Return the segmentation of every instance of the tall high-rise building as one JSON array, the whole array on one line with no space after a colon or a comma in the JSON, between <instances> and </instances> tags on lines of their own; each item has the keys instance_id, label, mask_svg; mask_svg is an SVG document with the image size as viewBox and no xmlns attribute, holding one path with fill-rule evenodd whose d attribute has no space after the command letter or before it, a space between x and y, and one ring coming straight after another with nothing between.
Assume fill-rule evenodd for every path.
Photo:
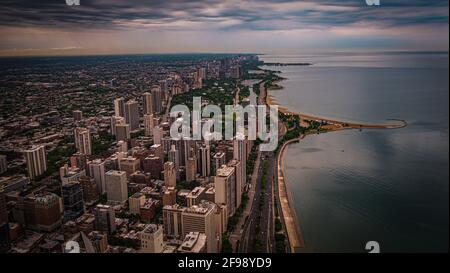
<instances>
[{"instance_id":1,"label":"tall high-rise building","mask_svg":"<svg viewBox=\"0 0 450 273\"><path fill-rule=\"evenodd\" d=\"M217 174L214 178L215 198L215 203L220 204L224 204L227 206L227 210L230 215L234 214L236 207L236 185L235 170L233 167L223 166L217 170Z\"/></svg>"},{"instance_id":2,"label":"tall high-rise building","mask_svg":"<svg viewBox=\"0 0 450 273\"><path fill-rule=\"evenodd\" d=\"M236 204L236 208L240 206L242 197L243 188L245 185L245 175L243 175L241 165L242 163L239 161L234 159L230 161L229 160L228 166L234 168L236 184L234 193L235 195Z\"/></svg>"},{"instance_id":3,"label":"tall high-rise building","mask_svg":"<svg viewBox=\"0 0 450 273\"><path fill-rule=\"evenodd\" d=\"M57 228L61 226L62 222L61 216L62 212L61 203L61 198L53 193L48 193L40 192L27 196L24 200L24 207L25 221L28 228L39 231L44 231L48 232L56 230Z\"/></svg>"},{"instance_id":4,"label":"tall high-rise building","mask_svg":"<svg viewBox=\"0 0 450 273\"><path fill-rule=\"evenodd\" d=\"M148 136L152 136L153 134L154 123L153 114L145 114L144 117L144 121L145 135Z\"/></svg>"},{"instance_id":5,"label":"tall high-rise building","mask_svg":"<svg viewBox=\"0 0 450 273\"><path fill-rule=\"evenodd\" d=\"M23 151L24 156L26 161L27 169L28 176L33 180L34 179L38 176L42 175L47 169L46 155L45 146L38 146L27 150Z\"/></svg>"},{"instance_id":6,"label":"tall high-rise building","mask_svg":"<svg viewBox=\"0 0 450 273\"><path fill-rule=\"evenodd\" d=\"M172 205L176 204L177 199L177 191L175 187L167 187L165 191L164 192L162 199L163 206L168 205Z\"/></svg>"},{"instance_id":7,"label":"tall high-rise building","mask_svg":"<svg viewBox=\"0 0 450 273\"><path fill-rule=\"evenodd\" d=\"M97 184L97 191L102 194L106 192L106 184L105 171L106 173L105 166L105 161L104 161L100 159L97 159L90 161L87 163L87 167L90 178L92 176Z\"/></svg>"},{"instance_id":8,"label":"tall high-rise building","mask_svg":"<svg viewBox=\"0 0 450 273\"><path fill-rule=\"evenodd\" d=\"M215 210L215 204L207 201L202 201L199 205L193 206L185 209L182 213L182 220L183 236L185 236L191 232L198 232L206 234L207 238L207 253L217 253L218 251L217 245L220 235L216 233L215 218L214 214Z\"/></svg>"},{"instance_id":9,"label":"tall high-rise building","mask_svg":"<svg viewBox=\"0 0 450 273\"><path fill-rule=\"evenodd\" d=\"M163 95L160 86L154 85L156 86L152 86L151 90L153 105L153 113L161 113L162 111L162 107Z\"/></svg>"},{"instance_id":10,"label":"tall high-rise building","mask_svg":"<svg viewBox=\"0 0 450 273\"><path fill-rule=\"evenodd\" d=\"M81 176L79 179L83 192L83 196L85 203L90 204L98 200L99 198L99 193L97 189L97 184L94 178L87 176Z\"/></svg>"},{"instance_id":11,"label":"tall high-rise building","mask_svg":"<svg viewBox=\"0 0 450 273\"><path fill-rule=\"evenodd\" d=\"M116 98L114 101L114 106L115 116L125 117L125 103L124 98Z\"/></svg>"},{"instance_id":12,"label":"tall high-rise building","mask_svg":"<svg viewBox=\"0 0 450 273\"><path fill-rule=\"evenodd\" d=\"M185 208L177 204L173 204L175 205L165 205L163 208L163 218L164 232L167 237L172 238L181 238L183 235L182 218L182 214L185 209Z\"/></svg>"},{"instance_id":13,"label":"tall high-rise building","mask_svg":"<svg viewBox=\"0 0 450 273\"><path fill-rule=\"evenodd\" d=\"M131 138L130 133L130 125L128 124L116 124L115 130L116 132L116 140L118 141L122 140L123 141L127 141Z\"/></svg>"},{"instance_id":14,"label":"tall high-rise building","mask_svg":"<svg viewBox=\"0 0 450 273\"><path fill-rule=\"evenodd\" d=\"M5 155L0 155L0 174L1 174L7 171L7 159Z\"/></svg>"},{"instance_id":15,"label":"tall high-rise building","mask_svg":"<svg viewBox=\"0 0 450 273\"><path fill-rule=\"evenodd\" d=\"M210 175L211 166L210 153L210 148L209 144L204 144L199 147L198 148L198 156L197 161L198 159L197 165L198 173L203 177L209 177Z\"/></svg>"},{"instance_id":16,"label":"tall high-rise building","mask_svg":"<svg viewBox=\"0 0 450 273\"><path fill-rule=\"evenodd\" d=\"M138 192L128 198L129 204L129 210L130 214L137 215L139 215L141 207L145 204L146 200L144 193Z\"/></svg>"},{"instance_id":17,"label":"tall high-rise building","mask_svg":"<svg viewBox=\"0 0 450 273\"><path fill-rule=\"evenodd\" d=\"M153 114L153 105L152 94L148 92L146 92L142 95L143 97L143 109L144 114L148 114L149 115Z\"/></svg>"},{"instance_id":18,"label":"tall high-rise building","mask_svg":"<svg viewBox=\"0 0 450 273\"><path fill-rule=\"evenodd\" d=\"M63 199L64 209L64 218L68 220L73 220L81 216L84 212L84 207L83 192L81 184L78 182L70 182L62 186L61 194Z\"/></svg>"},{"instance_id":19,"label":"tall high-rise building","mask_svg":"<svg viewBox=\"0 0 450 273\"><path fill-rule=\"evenodd\" d=\"M108 202L117 203L123 203L127 200L128 196L127 181L126 172L122 171L111 170L106 173L106 188L107 198Z\"/></svg>"},{"instance_id":20,"label":"tall high-rise building","mask_svg":"<svg viewBox=\"0 0 450 273\"><path fill-rule=\"evenodd\" d=\"M124 117L116 116L112 116L110 122L110 133L115 136L117 134L116 130L116 126L120 124L126 124L125 118Z\"/></svg>"},{"instance_id":21,"label":"tall high-rise building","mask_svg":"<svg viewBox=\"0 0 450 273\"><path fill-rule=\"evenodd\" d=\"M155 126L153 129L153 140L154 144L162 144L162 139L164 135L164 133L163 128L159 126Z\"/></svg>"},{"instance_id":22,"label":"tall high-rise building","mask_svg":"<svg viewBox=\"0 0 450 273\"><path fill-rule=\"evenodd\" d=\"M76 128L74 131L75 146L76 146L78 152L82 154L89 155L93 154L92 153L91 144L91 139L89 129L85 128Z\"/></svg>"},{"instance_id":23,"label":"tall high-rise building","mask_svg":"<svg viewBox=\"0 0 450 273\"><path fill-rule=\"evenodd\" d=\"M179 150L177 150L175 145L171 145L171 148L168 154L168 159L169 161L174 163L176 171L177 170L178 170L180 166L180 155Z\"/></svg>"},{"instance_id":24,"label":"tall high-rise building","mask_svg":"<svg viewBox=\"0 0 450 273\"><path fill-rule=\"evenodd\" d=\"M163 243L163 229L161 225L151 224L147 224L146 226L139 234L141 245L141 251L139 252L146 253L162 253L163 251L164 244Z\"/></svg>"},{"instance_id":25,"label":"tall high-rise building","mask_svg":"<svg viewBox=\"0 0 450 273\"><path fill-rule=\"evenodd\" d=\"M246 163L245 165L246 159L246 154L247 156L246 149L245 136L241 134L238 133L233 141L233 159L235 159L242 163L240 167L241 167L241 172L243 176L243 181L245 183L240 186L242 187L246 186L245 185L247 176L246 171Z\"/></svg>"},{"instance_id":26,"label":"tall high-rise building","mask_svg":"<svg viewBox=\"0 0 450 273\"><path fill-rule=\"evenodd\" d=\"M139 129L139 104L136 100L131 100L125 103L125 118L126 122L130 125L130 130L133 131Z\"/></svg>"},{"instance_id":27,"label":"tall high-rise building","mask_svg":"<svg viewBox=\"0 0 450 273\"><path fill-rule=\"evenodd\" d=\"M98 204L94 210L95 220L95 229L99 231L105 232L109 234L111 234L116 231L115 218L115 212L113 206Z\"/></svg>"},{"instance_id":28,"label":"tall high-rise building","mask_svg":"<svg viewBox=\"0 0 450 273\"><path fill-rule=\"evenodd\" d=\"M173 162L165 162L164 165L164 181L166 186L169 187L176 187L176 176L177 172L175 168L175 166Z\"/></svg>"},{"instance_id":29,"label":"tall high-rise building","mask_svg":"<svg viewBox=\"0 0 450 273\"><path fill-rule=\"evenodd\" d=\"M196 180L196 173L197 167L196 165L197 161L195 156L193 157L189 157L187 161L186 168L186 181L189 182Z\"/></svg>"},{"instance_id":30,"label":"tall high-rise building","mask_svg":"<svg viewBox=\"0 0 450 273\"><path fill-rule=\"evenodd\" d=\"M154 179L160 179L161 175L161 173L163 170L163 163L161 158L156 156L150 156L146 158L145 157L143 164L143 168L145 173L150 173L151 178Z\"/></svg>"},{"instance_id":31,"label":"tall high-rise building","mask_svg":"<svg viewBox=\"0 0 450 273\"><path fill-rule=\"evenodd\" d=\"M214 156L214 167L216 175L217 175L217 170L222 167L221 166L226 164L226 158L225 153L219 152L217 152Z\"/></svg>"}]
</instances>

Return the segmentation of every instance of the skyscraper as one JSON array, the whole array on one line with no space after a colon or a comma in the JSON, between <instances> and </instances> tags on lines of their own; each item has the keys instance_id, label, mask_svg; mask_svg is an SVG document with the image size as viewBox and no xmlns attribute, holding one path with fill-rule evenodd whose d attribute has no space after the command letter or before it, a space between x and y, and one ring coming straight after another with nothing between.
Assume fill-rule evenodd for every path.
<instances>
[{"instance_id":1,"label":"skyscraper","mask_svg":"<svg viewBox=\"0 0 450 273\"><path fill-rule=\"evenodd\" d=\"M152 86L151 90L153 105L153 113L161 113L162 109L162 103L163 97L161 89L161 87L157 85L153 86Z\"/></svg>"},{"instance_id":2,"label":"skyscraper","mask_svg":"<svg viewBox=\"0 0 450 273\"><path fill-rule=\"evenodd\" d=\"M125 103L124 98L116 98L114 101L114 106L115 116L125 117Z\"/></svg>"},{"instance_id":3,"label":"skyscraper","mask_svg":"<svg viewBox=\"0 0 450 273\"><path fill-rule=\"evenodd\" d=\"M116 140L118 141L122 140L123 141L128 141L130 138L130 125L128 124L116 124Z\"/></svg>"},{"instance_id":4,"label":"skyscraper","mask_svg":"<svg viewBox=\"0 0 450 273\"><path fill-rule=\"evenodd\" d=\"M106 184L105 171L106 173L105 167L105 163L103 160L99 159L95 159L95 160L90 161L87 163L87 167L88 171L90 177L93 177L97 185L97 188L98 192L102 194L106 192Z\"/></svg>"},{"instance_id":5,"label":"skyscraper","mask_svg":"<svg viewBox=\"0 0 450 273\"><path fill-rule=\"evenodd\" d=\"M61 204L61 198L53 193L40 192L38 193L32 194L26 197L24 200L25 219L27 227L39 231L44 231L48 232L53 231L60 227L62 222L61 219L61 214L62 212L60 204Z\"/></svg>"},{"instance_id":6,"label":"skyscraper","mask_svg":"<svg viewBox=\"0 0 450 273\"><path fill-rule=\"evenodd\" d=\"M124 117L117 116L113 116L111 117L110 126L110 132L112 135L116 135L117 134L116 130L116 126L119 124L126 124L125 119Z\"/></svg>"},{"instance_id":7,"label":"skyscraper","mask_svg":"<svg viewBox=\"0 0 450 273\"><path fill-rule=\"evenodd\" d=\"M182 213L182 220L183 236L185 236L191 232L198 232L206 234L207 238L207 253L214 253L218 252L217 246L218 244L217 240L220 235L216 233L215 219L214 214L215 208L215 204L207 201L202 201L199 205L193 206L185 209Z\"/></svg>"},{"instance_id":8,"label":"skyscraper","mask_svg":"<svg viewBox=\"0 0 450 273\"><path fill-rule=\"evenodd\" d=\"M105 232L109 234L113 233L116 229L115 220L115 212L113 207L108 205L104 205L98 204L94 210L95 220L95 229L99 231Z\"/></svg>"},{"instance_id":9,"label":"skyscraper","mask_svg":"<svg viewBox=\"0 0 450 273\"><path fill-rule=\"evenodd\" d=\"M143 97L143 106L144 114L148 114L149 115L153 114L153 103L152 94L148 92L146 92L142 95Z\"/></svg>"},{"instance_id":10,"label":"skyscraper","mask_svg":"<svg viewBox=\"0 0 450 273\"><path fill-rule=\"evenodd\" d=\"M234 168L235 178L235 189L234 193L236 202L236 208L240 206L241 204L242 194L243 188L245 185L245 175L243 175L242 171L241 164L245 164L245 162L243 163L237 160L233 159L228 164L229 167L233 167Z\"/></svg>"},{"instance_id":11,"label":"skyscraper","mask_svg":"<svg viewBox=\"0 0 450 273\"><path fill-rule=\"evenodd\" d=\"M74 131L75 145L77 149L77 151L81 154L90 155L92 154L91 145L91 141L89 129L85 128L76 128Z\"/></svg>"},{"instance_id":12,"label":"skyscraper","mask_svg":"<svg viewBox=\"0 0 450 273\"><path fill-rule=\"evenodd\" d=\"M210 148L209 144L204 144L199 147L198 148L198 156L197 160L198 160L197 166L198 172L202 177L209 177L210 175L211 164L210 157Z\"/></svg>"},{"instance_id":13,"label":"skyscraper","mask_svg":"<svg viewBox=\"0 0 450 273\"><path fill-rule=\"evenodd\" d=\"M227 210L230 215L234 214L236 207L236 187L235 170L233 167L223 166L217 170L217 174L214 178L215 196L215 203L220 204L224 204L227 206Z\"/></svg>"},{"instance_id":14,"label":"skyscraper","mask_svg":"<svg viewBox=\"0 0 450 273\"><path fill-rule=\"evenodd\" d=\"M175 145L171 145L171 148L168 154L168 159L169 161L174 163L175 169L178 170L180 166L180 155L179 150L177 150Z\"/></svg>"},{"instance_id":15,"label":"skyscraper","mask_svg":"<svg viewBox=\"0 0 450 273\"><path fill-rule=\"evenodd\" d=\"M139 129L139 104L136 100L131 100L125 103L125 118L126 122L130 125L130 130L133 131Z\"/></svg>"},{"instance_id":16,"label":"skyscraper","mask_svg":"<svg viewBox=\"0 0 450 273\"><path fill-rule=\"evenodd\" d=\"M81 216L84 212L84 206L83 193L81 185L79 182L70 182L63 185L61 192L63 200L64 208L64 218L68 220L73 220Z\"/></svg>"},{"instance_id":17,"label":"skyscraper","mask_svg":"<svg viewBox=\"0 0 450 273\"><path fill-rule=\"evenodd\" d=\"M225 154L221 152L217 152L214 156L214 167L216 175L217 175L217 170L222 167L221 166L226 164L226 159Z\"/></svg>"},{"instance_id":18,"label":"skyscraper","mask_svg":"<svg viewBox=\"0 0 450 273\"><path fill-rule=\"evenodd\" d=\"M27 150L23 151L24 156L26 161L28 175L32 180L36 178L38 176L43 174L47 169L46 155L45 146L37 146Z\"/></svg>"},{"instance_id":19,"label":"skyscraper","mask_svg":"<svg viewBox=\"0 0 450 273\"><path fill-rule=\"evenodd\" d=\"M176 172L175 166L173 162L167 162L165 163L164 164L164 181L166 186L169 187L176 187Z\"/></svg>"},{"instance_id":20,"label":"skyscraper","mask_svg":"<svg viewBox=\"0 0 450 273\"><path fill-rule=\"evenodd\" d=\"M148 136L152 136L153 134L154 123L153 114L145 114L144 117L144 121L145 135Z\"/></svg>"},{"instance_id":21,"label":"skyscraper","mask_svg":"<svg viewBox=\"0 0 450 273\"><path fill-rule=\"evenodd\" d=\"M126 172L113 170L111 170L106 173L106 188L107 198L108 202L117 203L123 203L128 199L128 194Z\"/></svg>"},{"instance_id":22,"label":"skyscraper","mask_svg":"<svg viewBox=\"0 0 450 273\"><path fill-rule=\"evenodd\" d=\"M164 232L167 237L172 238L179 238L183 236L182 218L182 214L185 209L185 208L177 204L173 204L175 205L165 205L163 208L163 218Z\"/></svg>"},{"instance_id":23,"label":"skyscraper","mask_svg":"<svg viewBox=\"0 0 450 273\"><path fill-rule=\"evenodd\" d=\"M81 176L79 179L83 192L83 198L85 202L85 203L90 204L98 200L99 198L99 193L97 189L97 184L94 178L87 176Z\"/></svg>"},{"instance_id":24,"label":"skyscraper","mask_svg":"<svg viewBox=\"0 0 450 273\"><path fill-rule=\"evenodd\" d=\"M196 180L196 168L197 170L196 163L196 158L195 156L193 157L189 157L187 161L186 168L186 181L189 182Z\"/></svg>"},{"instance_id":25,"label":"skyscraper","mask_svg":"<svg viewBox=\"0 0 450 273\"><path fill-rule=\"evenodd\" d=\"M243 184L240 186L242 187L246 186L245 185L247 176L246 171L246 163L245 165L246 159L246 154L247 156L246 149L245 136L241 134L237 133L235 138L233 141L233 159L235 159L242 163L241 164L240 169L241 167L241 173L243 177Z\"/></svg>"}]
</instances>

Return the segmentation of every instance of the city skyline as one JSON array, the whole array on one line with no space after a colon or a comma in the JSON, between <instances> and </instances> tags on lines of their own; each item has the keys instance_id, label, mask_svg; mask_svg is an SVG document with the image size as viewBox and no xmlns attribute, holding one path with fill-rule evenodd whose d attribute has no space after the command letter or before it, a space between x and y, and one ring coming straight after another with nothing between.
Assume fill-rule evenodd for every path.
<instances>
[{"instance_id":1,"label":"city skyline","mask_svg":"<svg viewBox=\"0 0 450 273\"><path fill-rule=\"evenodd\" d=\"M80 6L69 6L63 1L23 1L4 1L0 18L0 56L23 55L75 55L215 52L228 53L234 52L245 53L282 53L291 54L305 52L340 51L344 50L371 51L401 50L410 51L448 51L449 40L448 31L448 1L381 1L381 6L367 6L364 0L338 1L323 0L319 1L290 1L278 0L248 1L244 3L237 1L143 1L88 0L80 1Z\"/></svg>"}]
</instances>

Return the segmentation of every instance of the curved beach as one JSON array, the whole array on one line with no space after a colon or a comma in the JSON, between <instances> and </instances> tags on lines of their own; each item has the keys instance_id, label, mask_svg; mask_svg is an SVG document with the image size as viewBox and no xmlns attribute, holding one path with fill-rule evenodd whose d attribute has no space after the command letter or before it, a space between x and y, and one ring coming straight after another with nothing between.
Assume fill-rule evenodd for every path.
<instances>
[{"instance_id":1,"label":"curved beach","mask_svg":"<svg viewBox=\"0 0 450 273\"><path fill-rule=\"evenodd\" d=\"M297 217L293 203L293 199L289 190L288 189L288 181L285 175L284 168L284 158L288 145L300 141L304 136L303 134L300 138L292 139L284 142L277 156L278 193L278 197L280 205L286 232L291 252L303 252L307 249L302 233L298 217ZM301 118L299 120L324 122L327 123L321 127L328 131L333 131L351 129L396 129L406 127L408 123L404 120L398 119L390 119L388 120L399 122L395 124L372 124L356 123L343 121L293 112L284 107L279 107L279 111L285 114L293 115L297 115ZM260 89L263 95L262 98L268 106L273 105L278 105L272 96L268 94L268 90L264 89L264 84L260 84Z\"/></svg>"}]
</instances>

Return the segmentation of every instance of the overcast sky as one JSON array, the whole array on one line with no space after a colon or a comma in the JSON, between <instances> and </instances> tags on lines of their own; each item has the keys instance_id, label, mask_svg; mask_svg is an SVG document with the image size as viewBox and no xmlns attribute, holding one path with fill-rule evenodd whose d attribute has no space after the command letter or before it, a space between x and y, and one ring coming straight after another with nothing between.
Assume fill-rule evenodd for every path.
<instances>
[{"instance_id":1,"label":"overcast sky","mask_svg":"<svg viewBox=\"0 0 450 273\"><path fill-rule=\"evenodd\" d=\"M278 0L205 0L195 1L175 0L80 0L81 6L67 6L64 0L0 0L0 55L79 54L154 53L179 52L220 52L297 53L313 51L352 50L449 50L449 9L447 0L381 0L381 6L367 6L365 0L312 0L300 1Z\"/></svg>"}]
</instances>

